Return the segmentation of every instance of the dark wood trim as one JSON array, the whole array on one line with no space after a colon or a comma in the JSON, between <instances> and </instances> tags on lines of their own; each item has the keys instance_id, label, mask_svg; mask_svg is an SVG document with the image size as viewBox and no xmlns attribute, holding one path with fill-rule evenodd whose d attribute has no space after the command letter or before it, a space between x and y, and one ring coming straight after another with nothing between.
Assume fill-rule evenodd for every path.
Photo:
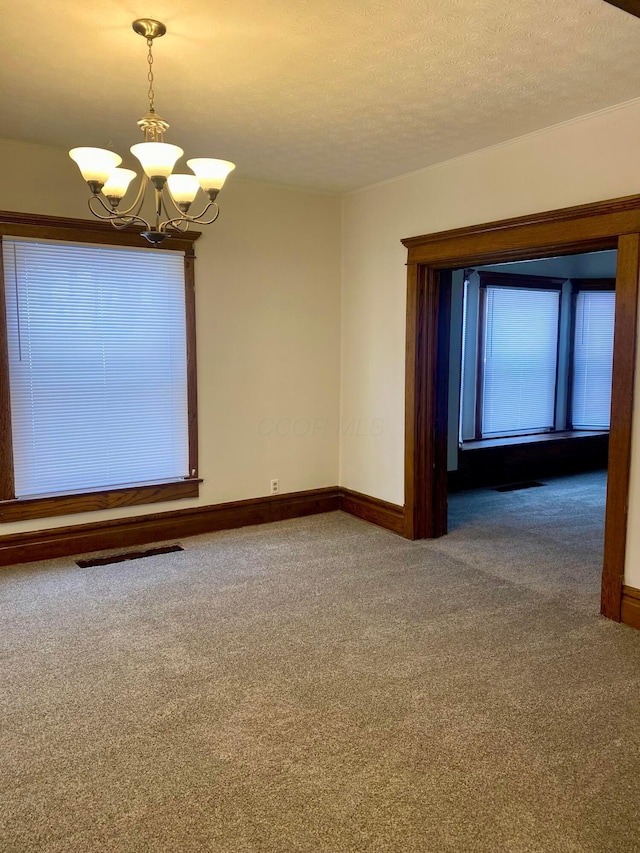
<instances>
[{"instance_id":1,"label":"dark wood trim","mask_svg":"<svg viewBox=\"0 0 640 853\"><path fill-rule=\"evenodd\" d=\"M640 18L640 0L604 0L609 4L634 16Z\"/></svg>"},{"instance_id":2,"label":"dark wood trim","mask_svg":"<svg viewBox=\"0 0 640 853\"><path fill-rule=\"evenodd\" d=\"M452 270L441 270L436 272L437 306L437 332L436 343L437 375L446 377L445 382L436 382L433 391L433 408L435 419L435 431L433 453L428 455L433 464L431 476L433 485L430 498L435 511L431 531L431 537L446 535L448 529L447 472L448 442L449 374L451 317ZM444 465L435 465L435 460L444 460ZM445 500L438 500L440 495L445 495Z\"/></svg>"},{"instance_id":3,"label":"dark wood trim","mask_svg":"<svg viewBox=\"0 0 640 853\"><path fill-rule=\"evenodd\" d=\"M621 614L621 620L624 624L640 630L640 589L624 585L622 589Z\"/></svg>"},{"instance_id":4,"label":"dark wood trim","mask_svg":"<svg viewBox=\"0 0 640 853\"><path fill-rule=\"evenodd\" d=\"M408 250L408 263L425 264L440 267L476 267L486 263L539 258L555 253L559 255L616 248L618 235L640 232L640 194L616 199L548 211L404 239L402 243Z\"/></svg>"},{"instance_id":5,"label":"dark wood trim","mask_svg":"<svg viewBox=\"0 0 640 853\"><path fill-rule=\"evenodd\" d=\"M258 498L195 508L51 529L0 537L0 565L4 566L89 552L178 539L190 536L338 510L341 498L339 487L326 488Z\"/></svg>"},{"instance_id":6,"label":"dark wood trim","mask_svg":"<svg viewBox=\"0 0 640 853\"><path fill-rule=\"evenodd\" d=\"M405 405L405 536L410 539L418 538L416 520L423 517L428 508L423 504L424 486L424 463L422 457L424 450L424 443L419 440L421 426L425 419L423 408L426 395L425 386L426 374L414 368L416 364L424 364L426 357L426 341L425 334L426 312L422 302L424 295L424 285L418 278L418 264L409 264L407 270L407 308L405 370L406 382Z\"/></svg>"},{"instance_id":7,"label":"dark wood trim","mask_svg":"<svg viewBox=\"0 0 640 853\"><path fill-rule=\"evenodd\" d=\"M15 499L11 408L10 393L8 339L7 331L4 271L4 266L2 262L2 235L0 235L0 501Z\"/></svg>"},{"instance_id":8,"label":"dark wood trim","mask_svg":"<svg viewBox=\"0 0 640 853\"><path fill-rule=\"evenodd\" d=\"M514 273L504 273L478 270L480 282L480 286L485 288L489 286L536 289L544 289L561 290L565 279L554 277L531 275L525 275Z\"/></svg>"},{"instance_id":9,"label":"dark wood trim","mask_svg":"<svg viewBox=\"0 0 640 853\"><path fill-rule=\"evenodd\" d=\"M0 234L10 236L38 239L47 239L71 242L83 242L121 246L131 246L139 248L150 248L150 244L141 235L142 228L130 227L121 231L114 228L111 224L94 220L89 220L5 211L0 211ZM178 235L171 235L162 243L160 250L181 251L193 256L195 241L201 236L201 232L188 232Z\"/></svg>"},{"instance_id":10,"label":"dark wood trim","mask_svg":"<svg viewBox=\"0 0 640 853\"><path fill-rule=\"evenodd\" d=\"M408 248L405 461L405 503L407 510L406 536L413 539L436 535L447 497L440 472L446 470L446 448L435 453L442 415L436 411L437 385L449 384L437 354L438 326L435 306L439 297L439 270L475 267L484 264L618 248L618 259L609 468L602 591L602 613L619 621L622 580L624 571L630 467L631 427L636 350L640 225L640 195L622 198L411 238L401 241Z\"/></svg>"},{"instance_id":11,"label":"dark wood trim","mask_svg":"<svg viewBox=\"0 0 640 853\"><path fill-rule=\"evenodd\" d=\"M354 516L382 527L400 535L404 535L405 523L405 517L404 508L398 505L345 488L340 488L340 509Z\"/></svg>"},{"instance_id":12,"label":"dark wood trim","mask_svg":"<svg viewBox=\"0 0 640 853\"><path fill-rule=\"evenodd\" d=\"M572 292L577 293L581 291L615 291L616 283L616 278L592 278L588 279L582 278L571 278Z\"/></svg>"},{"instance_id":13,"label":"dark wood trim","mask_svg":"<svg viewBox=\"0 0 640 853\"><path fill-rule=\"evenodd\" d=\"M405 441L405 536L411 539L432 538L446 533L447 508L446 503L446 460L444 471L435 472L435 460L444 452L445 461L447 452L448 382L437 382L435 375L426 370L416 371L415 364L437 365L437 369L448 373L450 326L451 272L444 272L445 281L441 287L439 271L409 266L408 286L406 349L407 369ZM437 503L436 498L444 490L445 504Z\"/></svg>"},{"instance_id":14,"label":"dark wood trim","mask_svg":"<svg viewBox=\"0 0 640 853\"><path fill-rule=\"evenodd\" d=\"M177 481L90 491L73 494L34 498L22 498L0 503L0 523L6 523L85 512L198 497L200 479L185 479Z\"/></svg>"},{"instance_id":15,"label":"dark wood trim","mask_svg":"<svg viewBox=\"0 0 640 853\"><path fill-rule=\"evenodd\" d=\"M195 260L193 256L185 255L184 264L185 288L186 334L187 372L188 445L189 471L190 478L198 478L198 416L197 393L196 328L195 265Z\"/></svg>"},{"instance_id":16,"label":"dark wood trim","mask_svg":"<svg viewBox=\"0 0 640 853\"><path fill-rule=\"evenodd\" d=\"M610 436L609 443L609 469L605 523L605 538L601 609L602 615L620 621L621 595L625 566L633 407L634 395L640 262L640 234L620 236L618 247L614 333Z\"/></svg>"}]
</instances>

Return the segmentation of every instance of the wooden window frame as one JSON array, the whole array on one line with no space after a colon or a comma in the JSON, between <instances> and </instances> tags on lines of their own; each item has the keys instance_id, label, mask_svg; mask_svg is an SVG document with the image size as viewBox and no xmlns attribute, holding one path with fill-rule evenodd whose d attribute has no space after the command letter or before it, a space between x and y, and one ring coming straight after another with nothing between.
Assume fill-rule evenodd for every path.
<instances>
[{"instance_id":1,"label":"wooden window frame","mask_svg":"<svg viewBox=\"0 0 640 853\"><path fill-rule=\"evenodd\" d=\"M32 498L16 498L14 484L12 429L5 294L3 266L0 262L0 524L46 517L198 497L199 493L198 458L196 334L195 317L195 260L194 243L200 237L200 232L189 232L168 238L157 251L178 251L184 254L187 372L188 440L189 475L185 479L139 484L132 486L86 490ZM109 224L76 219L0 211L0 247L4 236L65 241L71 243L84 243L145 248L139 229L116 230Z\"/></svg>"},{"instance_id":2,"label":"wooden window frame","mask_svg":"<svg viewBox=\"0 0 640 853\"><path fill-rule=\"evenodd\" d=\"M551 211L405 239L402 244L408 249L405 397L405 534L409 539L434 538L447 533L447 430L449 329L451 273L453 269L602 250L617 249L616 297L611 419L601 599L601 613L620 622L627 535L634 386L636 363L640 261L640 194L617 199Z\"/></svg>"},{"instance_id":3,"label":"wooden window frame","mask_svg":"<svg viewBox=\"0 0 640 853\"><path fill-rule=\"evenodd\" d=\"M487 286L504 287L516 287L525 289L550 290L561 291L564 283L567 280L556 276L547 276L513 273L499 273L492 271L484 271L480 269L476 271L480 280L480 286L486 288ZM518 284L513 284L514 280Z\"/></svg>"}]
</instances>

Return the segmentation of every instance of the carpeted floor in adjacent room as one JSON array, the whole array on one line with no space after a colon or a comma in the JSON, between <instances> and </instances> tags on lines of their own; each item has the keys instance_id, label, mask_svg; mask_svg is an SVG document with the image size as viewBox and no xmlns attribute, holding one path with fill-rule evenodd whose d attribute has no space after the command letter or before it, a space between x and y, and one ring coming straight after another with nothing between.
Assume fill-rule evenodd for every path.
<instances>
[{"instance_id":1,"label":"carpeted floor in adjacent room","mask_svg":"<svg viewBox=\"0 0 640 853\"><path fill-rule=\"evenodd\" d=\"M598 615L604 478L597 473L524 491L462 494L451 497L451 534L439 541L412 543L339 512L183 541L186 551L84 570L66 559L0 571L0 850L4 853L95 853L272 851L278 853L529 851L534 853L640 851L640 632L602 619Z\"/></svg>"}]
</instances>

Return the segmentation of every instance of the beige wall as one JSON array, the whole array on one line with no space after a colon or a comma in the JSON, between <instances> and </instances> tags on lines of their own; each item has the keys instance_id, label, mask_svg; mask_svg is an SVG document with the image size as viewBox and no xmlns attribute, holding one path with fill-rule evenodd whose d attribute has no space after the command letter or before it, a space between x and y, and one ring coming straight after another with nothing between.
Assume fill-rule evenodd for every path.
<instances>
[{"instance_id":1,"label":"beige wall","mask_svg":"<svg viewBox=\"0 0 640 853\"><path fill-rule=\"evenodd\" d=\"M222 212L218 223L205 229L196 246L197 336L201 491L200 499L78 515L2 526L1 534L268 495L271 478L279 478L281 493L335 485L338 479L338 433L340 321L340 202L336 197L241 181L232 176L220 197ZM85 186L65 151L0 141L0 209L87 218Z\"/></svg>"},{"instance_id":2,"label":"beige wall","mask_svg":"<svg viewBox=\"0 0 640 853\"><path fill-rule=\"evenodd\" d=\"M404 499L403 467L404 437L405 250L400 242L402 238L509 217L632 194L640 192L640 100L421 171L347 196L343 204L341 420L340 484L401 505ZM640 420L635 418L632 482L630 501L631 520L626 583L640 587L640 530L632 521L640 512ZM370 425L378 418L384 425L377 435ZM346 427L358 423L359 433Z\"/></svg>"}]
</instances>

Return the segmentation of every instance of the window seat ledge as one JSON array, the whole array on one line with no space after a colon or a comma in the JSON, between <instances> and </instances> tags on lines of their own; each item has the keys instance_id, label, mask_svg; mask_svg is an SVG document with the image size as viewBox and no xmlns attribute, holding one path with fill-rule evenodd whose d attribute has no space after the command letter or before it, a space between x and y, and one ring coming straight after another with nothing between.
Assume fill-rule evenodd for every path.
<instances>
[{"instance_id":1,"label":"window seat ledge","mask_svg":"<svg viewBox=\"0 0 640 853\"><path fill-rule=\"evenodd\" d=\"M516 445L529 445L553 443L562 441L589 438L600 436L608 436L609 432L605 430L568 430L546 433L541 433L522 436L512 436L491 438L464 442L459 448L461 452L466 452L497 447L506 447Z\"/></svg>"}]
</instances>

